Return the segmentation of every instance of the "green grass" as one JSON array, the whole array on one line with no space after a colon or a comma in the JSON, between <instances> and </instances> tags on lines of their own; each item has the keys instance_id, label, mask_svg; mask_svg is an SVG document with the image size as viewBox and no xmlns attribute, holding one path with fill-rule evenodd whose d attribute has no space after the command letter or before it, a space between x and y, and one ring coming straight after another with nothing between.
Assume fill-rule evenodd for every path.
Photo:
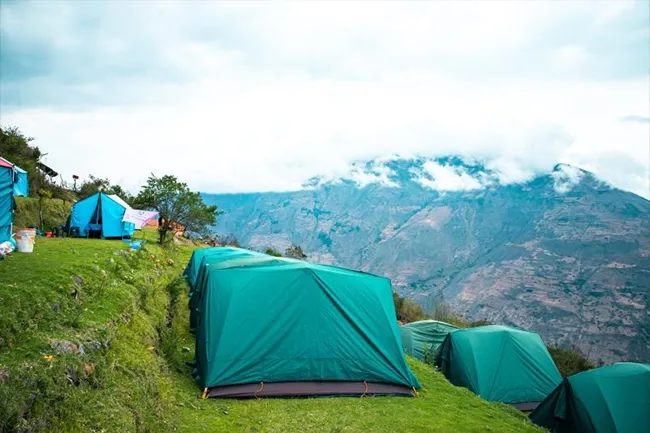
<instances>
[{"instance_id":1,"label":"green grass","mask_svg":"<svg viewBox=\"0 0 650 433\"><path fill-rule=\"evenodd\" d=\"M359 431L390 432L426 431L439 432L538 432L521 413L507 406L485 402L464 389L452 386L441 375L422 363L408 360L424 387L417 398L387 397L299 399L225 400L203 400L184 362L193 359L193 337L189 334L186 286L178 277L191 252L190 247L176 247L171 252L150 244L142 254L124 253L126 247L122 242L79 239L39 239L32 254L13 254L0 265L0 432L8 431L203 432L226 431L271 432L355 432ZM84 353L57 354L51 345L51 339L85 345ZM145 233L150 238L156 233Z\"/></svg>"}]
</instances>

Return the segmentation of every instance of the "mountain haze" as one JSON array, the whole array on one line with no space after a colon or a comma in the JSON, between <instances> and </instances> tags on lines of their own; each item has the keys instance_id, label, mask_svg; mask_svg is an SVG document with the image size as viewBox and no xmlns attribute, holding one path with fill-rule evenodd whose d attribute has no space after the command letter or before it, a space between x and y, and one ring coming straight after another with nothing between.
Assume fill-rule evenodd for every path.
<instances>
[{"instance_id":1,"label":"mountain haze","mask_svg":"<svg viewBox=\"0 0 650 433\"><path fill-rule=\"evenodd\" d=\"M355 165L349 176L338 179L312 178L303 189L295 192L203 195L207 203L217 203L224 212L215 229L219 234L234 234L242 244L255 248L275 247L282 250L292 243L302 246L312 260L349 267L390 277L396 290L430 308L441 293L455 309L471 318L509 324L540 332L549 343L577 346L593 361L650 360L650 202L640 196L610 187L588 172L566 165L557 165L551 172L517 183L508 180L496 167L453 157L434 159L417 158L374 161Z\"/></svg>"}]
</instances>

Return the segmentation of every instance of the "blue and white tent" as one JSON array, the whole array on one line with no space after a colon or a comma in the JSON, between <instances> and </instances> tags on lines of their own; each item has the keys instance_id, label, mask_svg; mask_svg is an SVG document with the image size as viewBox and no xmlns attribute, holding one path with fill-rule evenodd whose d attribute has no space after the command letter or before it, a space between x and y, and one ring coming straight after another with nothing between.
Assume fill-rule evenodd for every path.
<instances>
[{"instance_id":1,"label":"blue and white tent","mask_svg":"<svg viewBox=\"0 0 650 433\"><path fill-rule=\"evenodd\" d=\"M19 167L13 164L9 161L4 158L0 157L0 163L4 166L8 165L12 167L14 171L13 176L14 176L13 181L14 196L22 196L27 197L29 194L28 176L26 171Z\"/></svg>"},{"instance_id":2,"label":"blue and white tent","mask_svg":"<svg viewBox=\"0 0 650 433\"><path fill-rule=\"evenodd\" d=\"M14 204L14 196L28 196L28 181L26 172L0 156L0 243L10 239L12 231L12 227Z\"/></svg>"},{"instance_id":3,"label":"blue and white tent","mask_svg":"<svg viewBox=\"0 0 650 433\"><path fill-rule=\"evenodd\" d=\"M131 207L117 195L108 195L100 192L79 201L73 205L71 214L67 224L67 229L68 233L78 230L78 236L85 236L93 235L105 238L119 238L132 236L136 227L134 223L123 221L125 211Z\"/></svg>"}]
</instances>

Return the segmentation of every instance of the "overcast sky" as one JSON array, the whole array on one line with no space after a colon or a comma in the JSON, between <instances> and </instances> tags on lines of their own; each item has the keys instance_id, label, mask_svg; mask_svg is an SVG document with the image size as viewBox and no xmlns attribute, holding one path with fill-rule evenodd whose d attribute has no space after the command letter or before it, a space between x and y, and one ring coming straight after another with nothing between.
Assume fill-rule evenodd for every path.
<instances>
[{"instance_id":1,"label":"overcast sky","mask_svg":"<svg viewBox=\"0 0 650 433\"><path fill-rule=\"evenodd\" d=\"M354 161L399 155L442 156L450 153L489 160L507 178L517 180L551 169L556 162L565 162L590 170L613 185L650 198L650 7L648 1L569 1L384 2L228 2L194 1L172 2L136 1L2 1L0 6L0 124L19 126L47 155L47 163L70 179L72 174L108 177L135 192L149 174L176 174L194 188L210 192L293 190L314 175L343 176Z\"/></svg>"}]
</instances>

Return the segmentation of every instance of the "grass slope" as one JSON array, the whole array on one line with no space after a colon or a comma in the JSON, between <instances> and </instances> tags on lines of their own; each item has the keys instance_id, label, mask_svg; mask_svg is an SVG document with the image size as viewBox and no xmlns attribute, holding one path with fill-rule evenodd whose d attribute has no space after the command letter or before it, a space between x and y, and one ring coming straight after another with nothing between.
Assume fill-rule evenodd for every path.
<instances>
[{"instance_id":1,"label":"grass slope","mask_svg":"<svg viewBox=\"0 0 650 433\"><path fill-rule=\"evenodd\" d=\"M78 239L38 239L34 254L14 254L0 264L0 432L20 431L151 432L177 431L198 432L228 431L283 432L429 431L434 432L538 432L519 412L504 405L487 403L465 390L451 385L440 375L424 364L410 359L411 367L424 386L418 398L353 398L230 400L202 400L184 362L193 358L193 337L189 334L186 286L178 277L191 252L188 247L166 252L151 244L142 254L126 253L122 242Z\"/></svg>"}]
</instances>

